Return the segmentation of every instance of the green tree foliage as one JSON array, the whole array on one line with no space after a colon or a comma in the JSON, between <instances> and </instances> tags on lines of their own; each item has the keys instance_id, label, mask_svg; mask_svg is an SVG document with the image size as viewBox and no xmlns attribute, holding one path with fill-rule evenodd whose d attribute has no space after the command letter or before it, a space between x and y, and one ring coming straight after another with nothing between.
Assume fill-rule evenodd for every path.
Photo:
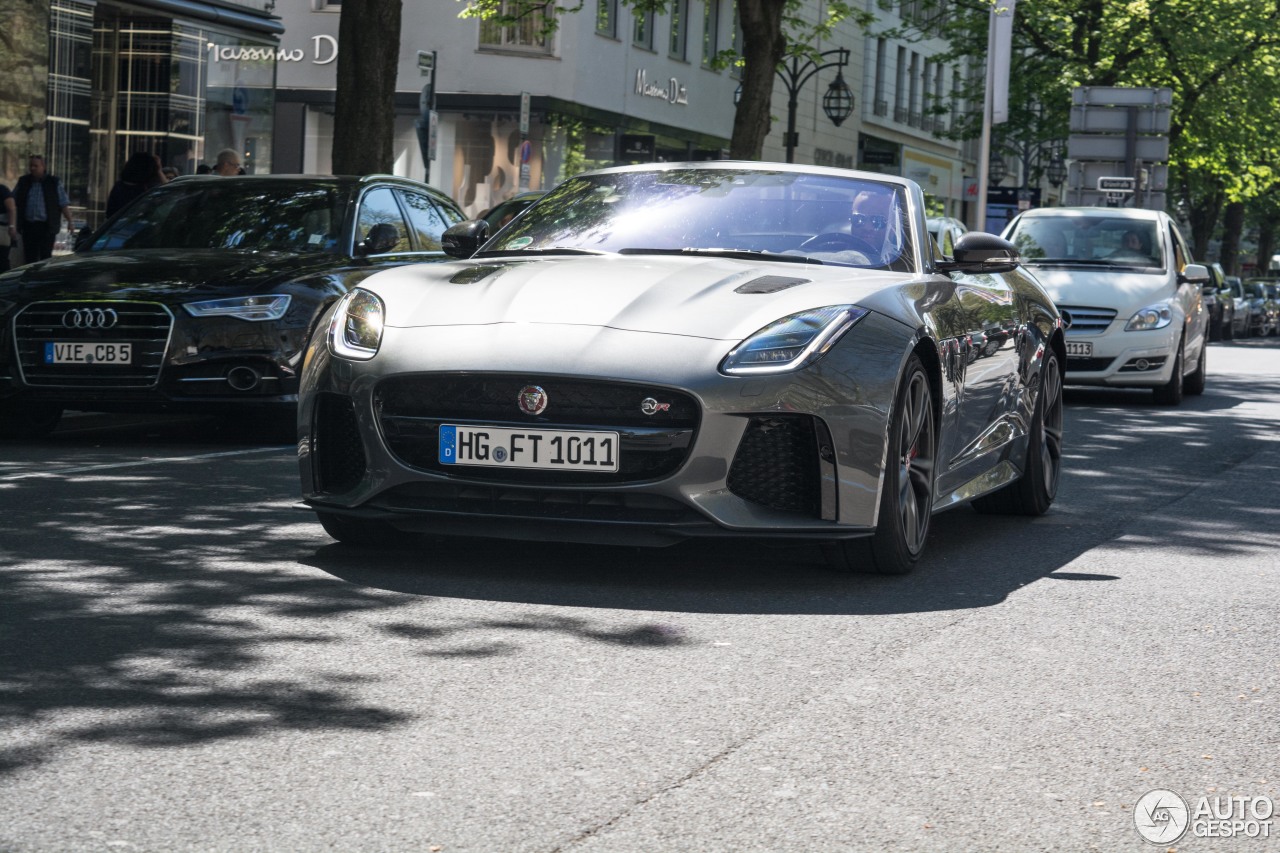
<instances>
[{"instance_id":1,"label":"green tree foliage","mask_svg":"<svg viewBox=\"0 0 1280 853\"><path fill-rule=\"evenodd\" d=\"M821 14L816 20L804 14L814 5L804 0L736 0L741 32L742 53L722 52L718 62L723 66L732 64L740 66L742 91L736 110L729 155L736 159L759 160L772 121L770 109L776 70L785 57L795 55L817 58L817 40L829 36L837 25L848 19L866 27L873 18L860 4L856 6L844 0L827 0L821 7ZM475 17L501 25L513 25L531 16L537 16L545 33L556 30L563 15L582 12L590 0L563 3L556 0L457 0L465 5L459 17ZM646 12L667 13L671 0L620 0L620 5L638 14Z\"/></svg>"},{"instance_id":2,"label":"green tree foliage","mask_svg":"<svg viewBox=\"0 0 1280 853\"><path fill-rule=\"evenodd\" d=\"M1225 206L1270 192L1280 178L1280 142L1278 102L1280 90L1280 2L1272 0L1122 0L1024 0L1016 5L1010 122L998 133L1042 139L1063 138L1067 135L1071 89L1077 86L1170 87L1174 93L1170 136L1171 200L1189 219L1197 247L1202 254ZM953 8L946 35L953 47L951 58L979 68L985 60L987 19L992 3L978 1ZM982 78L975 74L966 95L981 104ZM972 137L982 116L978 113L961 132ZM1025 109L1038 101L1043 110Z\"/></svg>"}]
</instances>

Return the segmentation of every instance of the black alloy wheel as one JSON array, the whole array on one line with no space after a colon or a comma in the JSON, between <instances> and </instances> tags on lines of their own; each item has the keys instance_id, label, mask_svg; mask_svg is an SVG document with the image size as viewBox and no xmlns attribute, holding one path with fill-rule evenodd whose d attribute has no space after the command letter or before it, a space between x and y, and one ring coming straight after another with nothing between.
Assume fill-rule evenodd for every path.
<instances>
[{"instance_id":1,"label":"black alloy wheel","mask_svg":"<svg viewBox=\"0 0 1280 853\"><path fill-rule=\"evenodd\" d=\"M1061 473L1064 414L1062 371L1056 353L1048 348L1040 370L1037 395L1030 427L1022 477L994 492L976 499L971 504L982 514L1006 514L1036 516L1046 513L1055 499Z\"/></svg>"},{"instance_id":2,"label":"black alloy wheel","mask_svg":"<svg viewBox=\"0 0 1280 853\"><path fill-rule=\"evenodd\" d=\"M912 354L895 399L889 433L889 450L881 496L878 525L874 534L863 538L826 543L823 550L832 566L844 571L901 576L911 571L923 551L932 516L938 439L931 383L919 357Z\"/></svg>"},{"instance_id":3,"label":"black alloy wheel","mask_svg":"<svg viewBox=\"0 0 1280 853\"><path fill-rule=\"evenodd\" d=\"M1180 341L1174 362L1172 375L1169 381L1163 385L1155 387L1153 391L1154 400L1157 404L1169 406L1176 406L1181 404L1184 394L1183 366L1184 360L1185 341Z\"/></svg>"}]
</instances>

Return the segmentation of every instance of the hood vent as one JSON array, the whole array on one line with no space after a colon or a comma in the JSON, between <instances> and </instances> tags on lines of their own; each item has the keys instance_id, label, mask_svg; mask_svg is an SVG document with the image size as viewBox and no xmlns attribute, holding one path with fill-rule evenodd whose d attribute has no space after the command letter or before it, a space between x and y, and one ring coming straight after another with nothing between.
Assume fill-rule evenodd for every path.
<instances>
[{"instance_id":1,"label":"hood vent","mask_svg":"<svg viewBox=\"0 0 1280 853\"><path fill-rule=\"evenodd\" d=\"M734 292L746 294L768 294L778 292L800 284L809 283L810 280L806 279L772 275L767 275L752 280L736 288Z\"/></svg>"}]
</instances>

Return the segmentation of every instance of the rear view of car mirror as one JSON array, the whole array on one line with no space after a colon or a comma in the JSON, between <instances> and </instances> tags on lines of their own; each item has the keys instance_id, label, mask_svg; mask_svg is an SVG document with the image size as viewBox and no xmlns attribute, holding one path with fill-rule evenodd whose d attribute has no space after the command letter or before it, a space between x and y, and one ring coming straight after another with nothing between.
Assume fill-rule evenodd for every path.
<instances>
[{"instance_id":1,"label":"rear view of car mirror","mask_svg":"<svg viewBox=\"0 0 1280 853\"><path fill-rule=\"evenodd\" d=\"M465 259L471 257L488 238L489 234L489 223L482 219L465 221L449 227L444 233L441 239L441 245L443 250L449 257Z\"/></svg>"},{"instance_id":2,"label":"rear view of car mirror","mask_svg":"<svg viewBox=\"0 0 1280 853\"><path fill-rule=\"evenodd\" d=\"M1020 254L1013 244L995 235L983 232L968 232L957 238L952 259L939 262L937 266L942 272L985 273L999 273L1012 271L1020 264Z\"/></svg>"},{"instance_id":3,"label":"rear view of car mirror","mask_svg":"<svg viewBox=\"0 0 1280 853\"><path fill-rule=\"evenodd\" d=\"M1211 278L1208 268L1200 264L1188 264L1178 276L1180 282L1194 284L1205 285L1211 282Z\"/></svg>"}]
</instances>

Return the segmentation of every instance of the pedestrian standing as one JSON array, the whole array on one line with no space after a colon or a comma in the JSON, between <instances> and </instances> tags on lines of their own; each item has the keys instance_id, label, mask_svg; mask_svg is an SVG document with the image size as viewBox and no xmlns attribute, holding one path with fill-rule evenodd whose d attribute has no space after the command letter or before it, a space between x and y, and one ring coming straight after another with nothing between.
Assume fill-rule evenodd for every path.
<instances>
[{"instance_id":1,"label":"pedestrian standing","mask_svg":"<svg viewBox=\"0 0 1280 853\"><path fill-rule=\"evenodd\" d=\"M211 173L222 176L232 176L243 173L240 160L240 156L236 150L231 148L225 148L218 152L215 163Z\"/></svg>"},{"instance_id":2,"label":"pedestrian standing","mask_svg":"<svg viewBox=\"0 0 1280 853\"><path fill-rule=\"evenodd\" d=\"M74 226L68 197L59 179L54 175L48 173L44 156L36 154L29 157L29 172L19 179L14 191L18 225L25 261L29 263L50 258L58 231L59 215L66 220L69 231L74 232Z\"/></svg>"},{"instance_id":3,"label":"pedestrian standing","mask_svg":"<svg viewBox=\"0 0 1280 853\"><path fill-rule=\"evenodd\" d=\"M0 228L3 232L3 241L0 245L0 272L8 271L10 265L10 253L17 237L16 222L17 222L16 205L12 194L6 185L0 183L0 219L4 220L0 224Z\"/></svg>"},{"instance_id":4,"label":"pedestrian standing","mask_svg":"<svg viewBox=\"0 0 1280 853\"><path fill-rule=\"evenodd\" d=\"M147 191L166 182L167 178L162 172L160 160L157 156L140 150L129 157L121 171L119 179L110 191L105 208L105 216L110 217Z\"/></svg>"}]
</instances>

